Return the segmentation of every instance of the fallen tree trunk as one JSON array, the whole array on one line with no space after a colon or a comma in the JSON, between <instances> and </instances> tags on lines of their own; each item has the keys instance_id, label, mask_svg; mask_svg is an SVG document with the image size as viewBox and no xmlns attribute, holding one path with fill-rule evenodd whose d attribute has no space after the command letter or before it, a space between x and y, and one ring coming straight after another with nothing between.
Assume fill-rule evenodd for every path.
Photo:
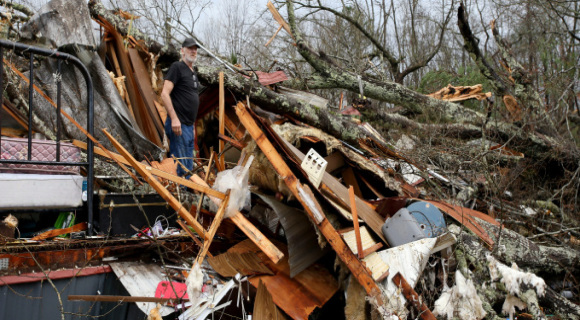
<instances>
[{"instance_id":1,"label":"fallen tree trunk","mask_svg":"<svg viewBox=\"0 0 580 320\"><path fill-rule=\"evenodd\" d=\"M301 55L314 69L314 73L304 81L304 86L313 89L322 89L341 88L358 93L361 85L365 96L371 98L399 105L415 113L420 113L426 111L439 116L444 123L450 120L460 123L469 123L482 128L482 134L513 149L521 152L534 159L543 161L547 159L570 166L576 166L580 159L580 152L572 144L568 144L565 139L559 139L533 131L528 128L524 129L507 122L497 120L489 121L488 117L481 113L464 107L458 104L435 99L416 92L396 83L386 81L380 82L372 79L362 78L327 62L320 56L314 53L303 38L297 28L294 13L293 2L288 0L288 21L296 40L297 49ZM312 125L303 114L299 108L287 111L304 116L304 121ZM304 112L313 113L312 109ZM286 108L291 108L289 104Z\"/></svg>"},{"instance_id":2,"label":"fallen tree trunk","mask_svg":"<svg viewBox=\"0 0 580 320\"><path fill-rule=\"evenodd\" d=\"M502 143L507 143L512 148L523 153L530 158L543 161L547 159L569 165L576 165L580 158L580 154L573 148L567 148L553 138L525 130L503 122L491 122L484 126L485 117L469 109L463 108L456 104L431 98L410 90L395 83L382 87L376 86L376 90L395 95L394 101L401 100L426 109L444 109L448 105L455 110L463 109L471 111L464 113L475 115L470 120L464 119L466 123L434 125L420 125L437 128L439 132L449 131L467 138L478 138L484 136ZM288 115L324 131L347 142L356 144L358 139L368 134L349 118L326 108L316 107L283 95L264 87L256 81L248 79L238 74L225 73L225 86L236 95L248 95L251 101L264 109L275 113ZM218 85L219 68L208 66L199 66L198 70L200 79L204 85ZM410 123L408 119L400 118L398 120ZM395 115L387 117L392 119L397 122Z\"/></svg>"}]
</instances>

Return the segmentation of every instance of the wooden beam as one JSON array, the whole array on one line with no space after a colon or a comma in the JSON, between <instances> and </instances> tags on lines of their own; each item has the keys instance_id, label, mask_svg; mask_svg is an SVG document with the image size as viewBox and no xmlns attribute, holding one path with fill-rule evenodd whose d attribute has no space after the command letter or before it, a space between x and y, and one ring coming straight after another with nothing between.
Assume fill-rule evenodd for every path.
<instances>
[{"instance_id":1,"label":"wooden beam","mask_svg":"<svg viewBox=\"0 0 580 320\"><path fill-rule=\"evenodd\" d=\"M113 136L104 129L102 129L103 132L119 152L128 162L132 164L136 171L157 191L160 196L164 198L179 215L199 234L205 239L207 240L207 236L202 227L197 220L195 220L177 199L147 170L134 158L130 154ZM173 175L167 174L171 176Z\"/></svg>"},{"instance_id":2,"label":"wooden beam","mask_svg":"<svg viewBox=\"0 0 580 320\"><path fill-rule=\"evenodd\" d=\"M232 116L234 112L228 109L225 113L225 127L232 137L238 141L242 141L244 137L245 133L243 130L244 128L239 126L239 123L237 124L234 122L228 113L232 112ZM219 115L219 110L218 113Z\"/></svg>"},{"instance_id":3,"label":"wooden beam","mask_svg":"<svg viewBox=\"0 0 580 320\"><path fill-rule=\"evenodd\" d=\"M300 202L311 219L317 222L318 227L339 257L346 265L357 280L363 287L369 296L375 299L378 305L384 305L381 295L381 291L370 275L367 270L352 252L335 229L326 218L322 210L320 210L316 200L306 185L301 185L296 177L268 139L264 134L246 108L245 104L239 103L236 107L236 112L240 120L248 132L256 142L275 169L285 182L293 194ZM313 209L312 204L315 204Z\"/></svg>"},{"instance_id":4,"label":"wooden beam","mask_svg":"<svg viewBox=\"0 0 580 320\"><path fill-rule=\"evenodd\" d=\"M125 296L103 295L69 295L68 298L69 301L82 301L105 302L113 302L117 303L122 302L146 302L161 303L174 302L179 303L185 301L189 301L189 298L177 298L173 299L163 298L150 297L136 296Z\"/></svg>"},{"instance_id":5,"label":"wooden beam","mask_svg":"<svg viewBox=\"0 0 580 320\"><path fill-rule=\"evenodd\" d=\"M362 193L359 185L353 170L351 166L347 166L345 170L342 171L342 175L344 183L353 187L354 189L354 193L360 198L362 198Z\"/></svg>"},{"instance_id":6,"label":"wooden beam","mask_svg":"<svg viewBox=\"0 0 580 320\"><path fill-rule=\"evenodd\" d=\"M225 142L226 142L230 144L234 147L240 150L244 149L246 146L244 143L240 142L229 137L225 135L220 133L219 135L218 133L218 138L220 139L220 143Z\"/></svg>"},{"instance_id":7,"label":"wooden beam","mask_svg":"<svg viewBox=\"0 0 580 320\"><path fill-rule=\"evenodd\" d=\"M76 232L85 230L89 227L87 222L82 222L80 223L67 228L59 229L55 229L47 231L36 236L31 239L35 241L39 240L43 240L56 237L60 235L67 234L72 232Z\"/></svg>"},{"instance_id":8,"label":"wooden beam","mask_svg":"<svg viewBox=\"0 0 580 320\"><path fill-rule=\"evenodd\" d=\"M359 224L357 211L356 206L354 190L354 186L353 188L352 184L349 188L349 193L351 208L351 213L353 217L353 221L355 237L357 249L358 257L360 259L364 258L361 238Z\"/></svg>"},{"instance_id":9,"label":"wooden beam","mask_svg":"<svg viewBox=\"0 0 580 320\"><path fill-rule=\"evenodd\" d=\"M266 48L275 38L279 32L283 27L281 24L274 34L267 42L265 45Z\"/></svg>"},{"instance_id":10,"label":"wooden beam","mask_svg":"<svg viewBox=\"0 0 580 320\"><path fill-rule=\"evenodd\" d=\"M381 242L377 242L377 243L370 247L362 251L362 258L360 259L363 259L370 254L374 252L375 252L383 247L383 243Z\"/></svg>"},{"instance_id":11,"label":"wooden beam","mask_svg":"<svg viewBox=\"0 0 580 320\"><path fill-rule=\"evenodd\" d=\"M405 297L420 313L420 318L423 320L436 320L435 316L431 312L427 306L422 302L418 295L415 291L407 282L402 275L398 272L392 279L393 283L400 288L402 292Z\"/></svg>"},{"instance_id":12,"label":"wooden beam","mask_svg":"<svg viewBox=\"0 0 580 320\"><path fill-rule=\"evenodd\" d=\"M201 264L209 250L209 248L217 230L224 216L227 207L229 202L230 193L231 189L227 189L226 196L223 200L219 208L207 233L209 238L204 242L203 247L196 259L197 264L201 266Z\"/></svg>"},{"instance_id":13,"label":"wooden beam","mask_svg":"<svg viewBox=\"0 0 580 320\"><path fill-rule=\"evenodd\" d=\"M219 76L219 134L225 137L225 101L224 78L224 73L220 71ZM219 144L219 155L220 153L219 162L221 167L225 169L225 158L223 153L224 151L225 145L224 141L220 139Z\"/></svg>"},{"instance_id":14,"label":"wooden beam","mask_svg":"<svg viewBox=\"0 0 580 320\"><path fill-rule=\"evenodd\" d=\"M207 184L211 170L212 164L213 164L213 160L216 155L212 148L212 149L208 163L207 168L205 172L204 180ZM204 197L205 193L201 193L200 196L196 209L195 215L194 216L196 219L200 212Z\"/></svg>"},{"instance_id":15,"label":"wooden beam","mask_svg":"<svg viewBox=\"0 0 580 320\"><path fill-rule=\"evenodd\" d=\"M208 187L197 184L193 181L182 178L150 166L137 162L137 165L148 171L154 175L168 180L185 186L197 191L211 195L220 199L222 199L226 196L224 194L218 191L212 189ZM132 164L128 161L123 156L98 147L94 147L95 154L106 157L119 163L122 163L128 166L132 166ZM77 140L72 140L73 145L86 150L87 146L84 142Z\"/></svg>"},{"instance_id":16,"label":"wooden beam","mask_svg":"<svg viewBox=\"0 0 580 320\"><path fill-rule=\"evenodd\" d=\"M231 217L230 216L231 221L255 244L276 264L284 255L266 236L249 221L247 219L243 214L238 211ZM208 186L206 182L197 175L193 174L191 179L198 184ZM220 200L210 196L211 201L218 205L220 204Z\"/></svg>"}]
</instances>

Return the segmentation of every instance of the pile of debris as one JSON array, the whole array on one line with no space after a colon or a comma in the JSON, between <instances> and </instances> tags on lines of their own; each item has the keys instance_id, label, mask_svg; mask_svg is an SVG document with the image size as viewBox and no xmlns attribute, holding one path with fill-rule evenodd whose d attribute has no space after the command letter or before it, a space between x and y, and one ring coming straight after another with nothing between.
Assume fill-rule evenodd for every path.
<instances>
[{"instance_id":1,"label":"pile of debris","mask_svg":"<svg viewBox=\"0 0 580 320\"><path fill-rule=\"evenodd\" d=\"M392 147L374 128L347 115L339 116L345 127L365 134L347 142L297 120L284 110L285 103L313 108L329 108L325 99L279 86L287 78L283 73L225 74L217 67L199 65L198 72L204 88L200 95L198 154L189 179L176 177L177 160L165 158L163 124L167 115L159 97L162 82L162 68L178 58L171 49L165 51L126 28L128 22L96 3L53 1L31 18L19 33L30 41L50 40L52 48L72 53L87 65L95 84L95 138L100 144L93 149L98 159L95 196L101 214L97 220L78 223L64 214L56 228L29 238L19 235L12 215L0 226L3 242L0 254L0 285L16 287L26 272L28 279L57 279L56 269L75 270L66 278L113 272L127 290L128 296L69 292L66 302L59 295L60 311L103 316L90 302L134 302L149 319L203 319L223 315L233 318L274 319L342 318L425 319L492 319L504 315L545 319L550 313L563 319L579 319L578 284L573 275L580 271L580 253L573 249L540 245L505 227L496 216L475 210L474 181L464 181L400 153L415 142L406 135ZM55 65L48 60L32 61L9 53L5 58L6 97L2 106L13 127L2 120L2 135L20 138L30 127L47 137L55 137L56 120L46 110L53 110ZM62 112L83 123L79 101L84 101L87 92L73 70L65 66L57 75L64 88ZM490 98L480 87L447 87L433 96L453 101ZM25 100L27 76L34 79L37 116L28 118ZM64 124L67 136L77 148L87 148L85 133L70 122ZM502 157L520 157L524 155L490 145L488 149ZM39 72L32 76L25 73L27 63L37 63ZM128 204L112 200L117 193L129 194ZM100 26L101 39L94 41L93 22ZM151 213L152 207L165 207L164 214ZM455 192L453 199L440 195ZM495 209L502 211L502 199ZM156 198L144 201L145 194ZM56 260L55 251L63 252Z\"/></svg>"}]
</instances>

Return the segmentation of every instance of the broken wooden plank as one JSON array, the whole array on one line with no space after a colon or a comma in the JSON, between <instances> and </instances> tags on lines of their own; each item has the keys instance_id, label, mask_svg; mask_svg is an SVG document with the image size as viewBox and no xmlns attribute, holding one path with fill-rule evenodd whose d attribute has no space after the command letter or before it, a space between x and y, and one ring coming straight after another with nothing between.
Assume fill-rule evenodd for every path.
<instances>
[{"instance_id":1,"label":"broken wooden plank","mask_svg":"<svg viewBox=\"0 0 580 320\"><path fill-rule=\"evenodd\" d=\"M337 281L327 269L317 264L312 265L307 268L292 278L290 276L290 267L287 258L282 259L279 263L275 264L269 260L264 255L252 242L245 240L228 249L228 253L233 254L256 253L264 265L273 271L273 275L262 275L249 277L249 281L254 287L258 287L261 280L272 295L274 303L287 313L293 319L308 319L309 314L318 307L320 308L334 296L339 288ZM287 254L287 249L283 243L277 244Z\"/></svg>"},{"instance_id":2,"label":"broken wooden plank","mask_svg":"<svg viewBox=\"0 0 580 320\"><path fill-rule=\"evenodd\" d=\"M154 101L154 104L156 108L158 114L163 124L165 124L167 117L167 112L164 106L159 103L160 102Z\"/></svg>"},{"instance_id":3,"label":"broken wooden plank","mask_svg":"<svg viewBox=\"0 0 580 320\"><path fill-rule=\"evenodd\" d=\"M291 31L290 27L284 19L280 14L271 1L268 1L267 6L271 13L274 19L287 31L290 36L294 39L294 37Z\"/></svg>"},{"instance_id":4,"label":"broken wooden plank","mask_svg":"<svg viewBox=\"0 0 580 320\"><path fill-rule=\"evenodd\" d=\"M349 166L348 165L346 169L342 171L342 175L343 179L345 185L347 185L351 186L354 190L354 194L360 198L362 198L362 193L353 169ZM352 207L352 200L350 200L351 205ZM350 191L349 189L349 193L350 195Z\"/></svg>"},{"instance_id":5,"label":"broken wooden plank","mask_svg":"<svg viewBox=\"0 0 580 320\"><path fill-rule=\"evenodd\" d=\"M202 227L189 213L177 199L166 189L163 186L159 181L134 158L131 155L119 142L104 129L102 129L103 132L119 152L128 162L132 164L135 169L171 206L192 228L206 240L207 240L207 236Z\"/></svg>"},{"instance_id":6,"label":"broken wooden plank","mask_svg":"<svg viewBox=\"0 0 580 320\"><path fill-rule=\"evenodd\" d=\"M276 264L284 255L266 236L249 221L247 219L243 214L238 211L231 217L230 216L231 221L253 242ZM193 174L191 178L194 182L203 186L210 187L207 183L197 175ZM210 199L216 204L219 205L221 201L210 195Z\"/></svg>"},{"instance_id":7,"label":"broken wooden plank","mask_svg":"<svg viewBox=\"0 0 580 320\"><path fill-rule=\"evenodd\" d=\"M207 233L207 239L204 243L201 251L196 259L196 264L201 265L208 251L214 236L224 216L227 207L229 202L230 193L231 189L228 189L225 195L226 195L221 204Z\"/></svg>"},{"instance_id":8,"label":"broken wooden plank","mask_svg":"<svg viewBox=\"0 0 580 320\"><path fill-rule=\"evenodd\" d=\"M257 320L271 320L284 319L284 317L274 303L272 296L268 291L265 285L261 280L259 282L256 295L255 300L252 319Z\"/></svg>"},{"instance_id":9,"label":"broken wooden plank","mask_svg":"<svg viewBox=\"0 0 580 320\"><path fill-rule=\"evenodd\" d=\"M478 211L463 207L450 204L440 201L426 200L422 200L430 203L434 205L439 209L447 214L473 232L491 248L494 246L495 242L478 222L474 217L476 217L497 226L501 224L491 217Z\"/></svg>"},{"instance_id":10,"label":"broken wooden plank","mask_svg":"<svg viewBox=\"0 0 580 320\"><path fill-rule=\"evenodd\" d=\"M405 297L420 313L419 315L422 320L436 320L435 316L431 312L428 307L424 304L422 300L412 287L409 285L402 275L398 272L392 279L396 286L400 288L402 292Z\"/></svg>"},{"instance_id":11,"label":"broken wooden plank","mask_svg":"<svg viewBox=\"0 0 580 320\"><path fill-rule=\"evenodd\" d=\"M229 143L231 145L239 150L240 150L244 149L246 145L243 143L233 139L225 135L220 133L219 135L218 133L218 138L220 139L220 143L225 142Z\"/></svg>"},{"instance_id":12,"label":"broken wooden plank","mask_svg":"<svg viewBox=\"0 0 580 320\"><path fill-rule=\"evenodd\" d=\"M337 254L364 288L367 293L370 297L375 299L378 306L383 304L380 290L366 269L356 257L342 239L338 233L325 217L323 212L319 208L315 199L307 186L302 186L288 166L262 131L258 126L244 104L238 103L236 107L236 112L241 122L281 177L312 219L316 221L319 229L331 245Z\"/></svg>"},{"instance_id":13,"label":"broken wooden plank","mask_svg":"<svg viewBox=\"0 0 580 320\"><path fill-rule=\"evenodd\" d=\"M238 141L242 141L244 137L245 133L245 131L243 127L239 125L239 122L234 121L236 118L234 112L231 108L228 108L225 113L224 124L225 124L225 128L234 139Z\"/></svg>"},{"instance_id":14,"label":"broken wooden plank","mask_svg":"<svg viewBox=\"0 0 580 320\"><path fill-rule=\"evenodd\" d=\"M363 258L363 251L361 238L359 226L358 216L356 206L354 190L354 187L351 185L349 188L349 192L351 208L351 212L353 217L354 231L356 244L357 248L358 258L361 259Z\"/></svg>"},{"instance_id":15,"label":"broken wooden plank","mask_svg":"<svg viewBox=\"0 0 580 320\"><path fill-rule=\"evenodd\" d=\"M111 23L102 17L97 18L108 33L114 38L113 45L113 50L115 50L119 63L120 68L126 80L125 84L133 109L134 115L138 122L140 117L142 127L140 127L147 139L159 146L162 147L162 143L159 134L156 129L154 124L148 115L144 99L140 94L131 63L123 41L122 37Z\"/></svg>"},{"instance_id":16,"label":"broken wooden plank","mask_svg":"<svg viewBox=\"0 0 580 320\"><path fill-rule=\"evenodd\" d=\"M80 223L67 228L59 229L55 229L47 231L36 236L31 239L35 241L39 240L43 240L56 237L62 235L67 234L72 232L76 232L80 231L87 230L88 226L88 222L82 222Z\"/></svg>"},{"instance_id":17,"label":"broken wooden plank","mask_svg":"<svg viewBox=\"0 0 580 320\"><path fill-rule=\"evenodd\" d=\"M213 146L212 148L209 160L208 159L208 164L205 172L204 181L205 182L207 183L211 169L214 157L216 156L215 152L213 150ZM196 219L200 212L205 194L206 193L201 193L196 209L194 217L195 217Z\"/></svg>"},{"instance_id":18,"label":"broken wooden plank","mask_svg":"<svg viewBox=\"0 0 580 320\"><path fill-rule=\"evenodd\" d=\"M275 38L279 32L283 27L281 24L274 34L267 42L265 45L266 48Z\"/></svg>"},{"instance_id":19,"label":"broken wooden plank","mask_svg":"<svg viewBox=\"0 0 580 320\"><path fill-rule=\"evenodd\" d=\"M371 253L375 252L383 247L383 245L381 242L377 242L372 246L363 250L363 255L362 253L363 259Z\"/></svg>"},{"instance_id":20,"label":"broken wooden plank","mask_svg":"<svg viewBox=\"0 0 580 320\"><path fill-rule=\"evenodd\" d=\"M486 93L482 92L483 86L479 84L472 86L453 86L449 83L448 86L439 90L436 92L426 95L440 100L444 100L452 102L462 101L466 100L471 99L483 100L492 96L491 92Z\"/></svg>"},{"instance_id":21,"label":"broken wooden plank","mask_svg":"<svg viewBox=\"0 0 580 320\"><path fill-rule=\"evenodd\" d=\"M3 109L20 125L26 130L28 130L28 119L21 114L19 110L15 108L15 107L10 101L4 100L2 106Z\"/></svg>"}]
</instances>

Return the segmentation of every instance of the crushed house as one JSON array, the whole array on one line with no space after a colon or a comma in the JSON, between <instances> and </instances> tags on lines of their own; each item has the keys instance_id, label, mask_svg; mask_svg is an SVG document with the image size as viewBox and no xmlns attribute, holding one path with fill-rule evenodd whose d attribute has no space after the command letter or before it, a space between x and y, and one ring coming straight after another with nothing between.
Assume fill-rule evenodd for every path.
<instances>
[{"instance_id":1,"label":"crushed house","mask_svg":"<svg viewBox=\"0 0 580 320\"><path fill-rule=\"evenodd\" d=\"M99 316L104 319L249 319L396 319L483 319L497 308L484 297L485 287L501 287L494 301L503 303L504 314L513 319L514 314L543 318L545 308L556 314L580 316L576 286L575 297L560 294L568 289L551 285L566 275L578 274L580 254L538 244L510 230L469 195L480 177L462 180L431 164L407 156L403 151L415 144L406 134L393 144L360 117L370 100L354 98L349 112L312 93L284 87L285 71L267 72L243 70L239 67L198 65L201 84L195 163L188 179L176 176L179 159L168 158L163 127L167 114L159 96L163 81L163 69L178 58L175 51L163 50L121 29L128 22L96 2L53 0L21 27L21 33L38 42L0 39L2 76L0 203L0 319L69 319ZM328 110L357 135L348 141L294 116L287 105ZM449 86L431 95L443 100L489 99L479 86ZM526 155L483 139L473 143L507 162ZM529 257L553 256L550 267L556 276L547 283ZM443 197L441 189L451 190L455 197ZM514 248L525 248L527 255L517 255ZM503 240L500 254L493 250Z\"/></svg>"}]
</instances>

